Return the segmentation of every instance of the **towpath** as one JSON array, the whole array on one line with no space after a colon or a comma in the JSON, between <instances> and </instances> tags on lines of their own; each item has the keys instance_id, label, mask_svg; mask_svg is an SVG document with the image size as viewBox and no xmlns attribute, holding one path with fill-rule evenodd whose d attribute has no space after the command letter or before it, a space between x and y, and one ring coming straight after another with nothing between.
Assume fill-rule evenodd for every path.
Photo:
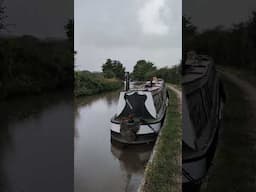
<instances>
[{"instance_id":1,"label":"towpath","mask_svg":"<svg viewBox=\"0 0 256 192\"><path fill-rule=\"evenodd\" d=\"M225 105L224 114L224 118L220 134L220 137L216 153L211 167L208 176L202 186L200 191L207 192L223 192L221 191L229 192L240 191L247 192L256 191L256 85L252 85L247 81L235 75L230 73L225 70L220 71L227 97L227 101Z\"/></svg>"},{"instance_id":2,"label":"towpath","mask_svg":"<svg viewBox=\"0 0 256 192\"><path fill-rule=\"evenodd\" d=\"M180 90L178 89L176 85L170 84L168 82L167 86L168 88L175 92L178 98L178 104L179 108L178 109L181 114L181 110L182 98L182 94Z\"/></svg>"}]
</instances>

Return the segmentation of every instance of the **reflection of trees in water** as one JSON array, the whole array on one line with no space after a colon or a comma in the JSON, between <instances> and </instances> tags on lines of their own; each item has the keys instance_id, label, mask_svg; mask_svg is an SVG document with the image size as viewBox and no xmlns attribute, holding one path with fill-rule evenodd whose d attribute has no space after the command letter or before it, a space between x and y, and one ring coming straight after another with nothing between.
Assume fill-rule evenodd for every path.
<instances>
[{"instance_id":1,"label":"reflection of trees in water","mask_svg":"<svg viewBox=\"0 0 256 192\"><path fill-rule=\"evenodd\" d=\"M96 102L97 102L100 100L105 100L107 104L109 107L113 105L114 104L118 101L119 93L121 91L115 91L111 92L103 93L100 94L89 96L75 98L74 106L74 114L75 118L80 118L79 108L90 107ZM75 132L74 136L77 137L79 136L77 128L75 125Z\"/></svg>"},{"instance_id":2,"label":"reflection of trees in water","mask_svg":"<svg viewBox=\"0 0 256 192\"><path fill-rule=\"evenodd\" d=\"M117 101L119 94L120 91L113 91L115 92L111 92L103 93L95 95L82 97L75 98L75 106L76 108L83 107L89 107L93 105L94 103L95 102L101 99L106 100L108 105L112 105L113 103Z\"/></svg>"},{"instance_id":3,"label":"reflection of trees in water","mask_svg":"<svg viewBox=\"0 0 256 192\"><path fill-rule=\"evenodd\" d=\"M6 150L10 143L11 138L9 133L8 126L8 118L5 110L6 108L7 107L3 104L1 105L0 106L0 126L1 124L0 133L0 157L3 157ZM7 191L8 185L7 187L8 180L7 180L3 165L3 158L1 158L0 161L0 191Z\"/></svg>"},{"instance_id":4,"label":"reflection of trees in water","mask_svg":"<svg viewBox=\"0 0 256 192\"><path fill-rule=\"evenodd\" d=\"M3 162L5 158L5 152L11 151L12 147L13 140L12 142L12 136L10 132L9 124L21 121L30 117L38 115L47 109L57 104L64 103L72 103L73 99L72 94L65 93L54 93L46 95L26 97L19 99L14 99L10 101L7 101L0 103L0 161L0 191L21 191L23 190L18 190L16 186L12 183L8 185L9 182L5 172Z\"/></svg>"},{"instance_id":5,"label":"reflection of trees in water","mask_svg":"<svg viewBox=\"0 0 256 192\"><path fill-rule=\"evenodd\" d=\"M112 92L106 95L106 100L107 104L109 107L116 103L119 97L119 91L117 92Z\"/></svg>"},{"instance_id":6,"label":"reflection of trees in water","mask_svg":"<svg viewBox=\"0 0 256 192\"><path fill-rule=\"evenodd\" d=\"M6 101L6 113L8 114L8 118L15 121L25 119L31 116L35 116L39 114L46 109L48 109L52 106L54 106L57 104L64 103L68 103L72 104L73 100L72 94L68 92L57 92L55 93L38 95L38 96L23 97L18 99L13 99L10 101Z\"/></svg>"},{"instance_id":7,"label":"reflection of trees in water","mask_svg":"<svg viewBox=\"0 0 256 192\"><path fill-rule=\"evenodd\" d=\"M150 157L154 144L135 145L131 145L127 146L128 145L122 145L115 142L112 142L111 149L112 154L118 159L119 159L121 169L126 175L127 180L126 182L125 191L128 191L129 186L132 178L134 174L144 172L145 167Z\"/></svg>"}]
</instances>

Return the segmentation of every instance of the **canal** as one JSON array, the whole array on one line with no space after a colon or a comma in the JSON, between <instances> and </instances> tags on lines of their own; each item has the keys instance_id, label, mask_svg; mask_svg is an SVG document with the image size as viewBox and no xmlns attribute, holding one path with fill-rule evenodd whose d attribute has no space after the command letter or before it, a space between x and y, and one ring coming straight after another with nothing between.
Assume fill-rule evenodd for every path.
<instances>
[{"instance_id":1,"label":"canal","mask_svg":"<svg viewBox=\"0 0 256 192\"><path fill-rule=\"evenodd\" d=\"M100 192L104 191L119 192L133 192L137 191L144 173L144 169L149 158L154 144L134 146L125 146L115 143L111 143L110 130L110 119L116 111L119 91L109 93L77 99L75 110L75 192Z\"/></svg>"},{"instance_id":2,"label":"canal","mask_svg":"<svg viewBox=\"0 0 256 192\"><path fill-rule=\"evenodd\" d=\"M74 132L73 125L74 116L73 107L73 95L62 92L60 93L54 93L38 96L13 99L9 101L2 101L0 104L0 192L53 192L57 191L68 192L73 191L73 136Z\"/></svg>"}]
</instances>

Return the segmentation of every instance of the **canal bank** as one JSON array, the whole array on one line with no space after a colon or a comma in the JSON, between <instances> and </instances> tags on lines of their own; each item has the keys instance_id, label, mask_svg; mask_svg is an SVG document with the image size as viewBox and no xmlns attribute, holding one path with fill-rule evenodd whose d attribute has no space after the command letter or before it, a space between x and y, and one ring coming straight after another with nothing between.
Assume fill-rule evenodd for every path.
<instances>
[{"instance_id":1,"label":"canal bank","mask_svg":"<svg viewBox=\"0 0 256 192\"><path fill-rule=\"evenodd\" d=\"M256 147L255 149L256 133L255 129L256 117L255 113L256 109L256 91L255 84L256 80L255 76L250 76L248 72L246 73L237 70L221 69L221 78L223 81L227 97L224 112L224 116L222 126L219 137L219 141L215 157L214 156L213 164L209 171L209 173L201 188L200 192L205 192L226 191L224 192L242 191L247 192L256 191L255 173L256 171Z\"/></svg>"},{"instance_id":2,"label":"canal bank","mask_svg":"<svg viewBox=\"0 0 256 192\"><path fill-rule=\"evenodd\" d=\"M181 149L182 145L181 140L182 135L181 120L181 93L175 86L168 84L169 92L170 96L169 105L165 122L164 126L161 131L159 135L150 158L147 165L145 170L144 177L138 190L140 192L180 192L181 190L182 177L181 176Z\"/></svg>"}]
</instances>

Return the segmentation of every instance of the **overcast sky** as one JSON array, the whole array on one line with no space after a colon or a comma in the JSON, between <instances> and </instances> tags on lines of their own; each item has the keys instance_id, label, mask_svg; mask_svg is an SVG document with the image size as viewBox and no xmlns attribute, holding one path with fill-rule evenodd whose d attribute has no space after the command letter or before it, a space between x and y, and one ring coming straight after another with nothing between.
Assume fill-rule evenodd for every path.
<instances>
[{"instance_id":1,"label":"overcast sky","mask_svg":"<svg viewBox=\"0 0 256 192\"><path fill-rule=\"evenodd\" d=\"M216 26L221 25L227 28L232 26L234 24L247 20L252 15L252 11L256 11L256 0L183 0L183 15L191 17L191 21L201 30L212 28Z\"/></svg>"},{"instance_id":2,"label":"overcast sky","mask_svg":"<svg viewBox=\"0 0 256 192\"><path fill-rule=\"evenodd\" d=\"M69 19L73 18L73 14L74 10L73 0L5 0L0 0L0 2L3 1L4 5L6 8L6 15L8 16L6 22L12 25L8 27L9 32L8 35L32 35L41 38L46 38L50 37L59 38L66 38L64 27L67 23Z\"/></svg>"},{"instance_id":3,"label":"overcast sky","mask_svg":"<svg viewBox=\"0 0 256 192\"><path fill-rule=\"evenodd\" d=\"M151 61L158 67L171 66L179 63L181 58L181 8L181 0L109 0L105 1L99 0L75 0L75 49L77 52L75 59L76 70L81 70L100 71L103 63L109 58L121 61L125 66L128 71L131 71L137 60L144 59Z\"/></svg>"}]
</instances>

